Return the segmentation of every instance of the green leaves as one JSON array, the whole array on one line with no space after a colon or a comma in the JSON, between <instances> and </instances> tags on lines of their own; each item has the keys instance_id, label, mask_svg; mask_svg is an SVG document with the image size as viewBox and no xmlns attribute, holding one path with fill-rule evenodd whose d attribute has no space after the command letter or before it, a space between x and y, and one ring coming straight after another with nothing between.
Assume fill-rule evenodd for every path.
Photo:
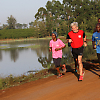
<instances>
[{"instance_id":1,"label":"green leaves","mask_svg":"<svg viewBox=\"0 0 100 100\"><path fill-rule=\"evenodd\" d=\"M63 1L62 5L58 0L56 1L57 0L53 0L51 1L47 1L46 6L46 8L40 7L38 10L38 11L35 16L36 20L39 21L37 20L44 22L45 24L46 30L48 35L49 33L49 36L52 32L52 31L56 30L58 33L58 35L62 35L63 33L63 35L70 31L70 25L73 21L77 21L79 24L79 28L83 29L85 31L90 31L92 32L94 28L96 23L97 23L97 19L99 18L100 12L100 0L90 0L92 1L88 0L63 0ZM41 28L44 28L42 27L39 29L42 30ZM66 25L66 29L65 27ZM42 26L42 23L41 24ZM65 23L67 24L64 24Z\"/></svg>"},{"instance_id":2,"label":"green leaves","mask_svg":"<svg viewBox=\"0 0 100 100\"><path fill-rule=\"evenodd\" d=\"M15 29L16 20L11 14L10 18L9 16L7 22L9 26L7 27L10 29Z\"/></svg>"}]
</instances>

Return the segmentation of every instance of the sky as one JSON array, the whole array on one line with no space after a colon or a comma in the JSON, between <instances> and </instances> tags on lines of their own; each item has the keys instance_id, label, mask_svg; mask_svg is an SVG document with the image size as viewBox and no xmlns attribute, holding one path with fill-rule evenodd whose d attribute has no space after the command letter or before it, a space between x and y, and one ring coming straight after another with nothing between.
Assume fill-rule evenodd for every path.
<instances>
[{"instance_id":1,"label":"sky","mask_svg":"<svg viewBox=\"0 0 100 100\"><path fill-rule=\"evenodd\" d=\"M47 2L48 1L53 1L51 0L0 0L0 25L6 24L7 22L8 16L9 18L11 14L17 21L17 23L25 24L29 24L31 22L35 20L35 17L34 17L36 13L37 13L39 8L42 7L44 7L44 9ZM57 0L60 1L62 4L63 0L62 0Z\"/></svg>"}]
</instances>

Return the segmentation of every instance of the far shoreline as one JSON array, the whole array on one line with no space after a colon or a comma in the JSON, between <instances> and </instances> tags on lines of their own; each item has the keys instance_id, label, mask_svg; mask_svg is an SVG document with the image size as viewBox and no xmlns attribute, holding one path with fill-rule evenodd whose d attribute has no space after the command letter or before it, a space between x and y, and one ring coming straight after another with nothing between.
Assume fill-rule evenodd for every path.
<instances>
[{"instance_id":1,"label":"far shoreline","mask_svg":"<svg viewBox=\"0 0 100 100\"><path fill-rule=\"evenodd\" d=\"M13 39L0 39L0 43L5 43L12 42L25 41L37 40L46 39L51 39L50 35L49 37L39 38L31 37L25 38Z\"/></svg>"}]
</instances>

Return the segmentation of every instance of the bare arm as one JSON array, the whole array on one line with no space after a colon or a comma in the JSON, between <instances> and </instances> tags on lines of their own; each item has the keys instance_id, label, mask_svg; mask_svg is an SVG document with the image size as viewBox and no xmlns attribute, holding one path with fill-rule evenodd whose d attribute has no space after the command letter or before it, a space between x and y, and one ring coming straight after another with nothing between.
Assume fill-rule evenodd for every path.
<instances>
[{"instance_id":1,"label":"bare arm","mask_svg":"<svg viewBox=\"0 0 100 100\"><path fill-rule=\"evenodd\" d=\"M56 48L55 51L61 50L62 49L66 47L66 45L60 48Z\"/></svg>"},{"instance_id":2,"label":"bare arm","mask_svg":"<svg viewBox=\"0 0 100 100\"><path fill-rule=\"evenodd\" d=\"M95 45L95 41L92 41L93 50L94 49L96 49Z\"/></svg>"},{"instance_id":3,"label":"bare arm","mask_svg":"<svg viewBox=\"0 0 100 100\"><path fill-rule=\"evenodd\" d=\"M49 52L51 52L52 51L52 47L49 47Z\"/></svg>"},{"instance_id":4,"label":"bare arm","mask_svg":"<svg viewBox=\"0 0 100 100\"><path fill-rule=\"evenodd\" d=\"M85 48L87 45L86 38L86 34L84 39L83 37L84 44Z\"/></svg>"},{"instance_id":5,"label":"bare arm","mask_svg":"<svg viewBox=\"0 0 100 100\"><path fill-rule=\"evenodd\" d=\"M67 35L66 39L68 40L66 41L70 43L73 42L69 35Z\"/></svg>"}]
</instances>

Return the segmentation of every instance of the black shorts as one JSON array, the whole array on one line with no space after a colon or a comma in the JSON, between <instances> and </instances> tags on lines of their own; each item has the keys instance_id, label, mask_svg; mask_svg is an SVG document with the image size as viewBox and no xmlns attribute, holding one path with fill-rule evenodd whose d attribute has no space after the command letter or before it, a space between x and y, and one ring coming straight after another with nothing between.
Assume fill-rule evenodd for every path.
<instances>
[{"instance_id":1,"label":"black shorts","mask_svg":"<svg viewBox=\"0 0 100 100\"><path fill-rule=\"evenodd\" d=\"M72 53L74 58L78 58L79 55L83 55L83 48L85 47L82 46L78 48L72 48Z\"/></svg>"},{"instance_id":2,"label":"black shorts","mask_svg":"<svg viewBox=\"0 0 100 100\"><path fill-rule=\"evenodd\" d=\"M59 67L60 67L61 59L62 58L56 58L58 59L53 58L54 63L56 68Z\"/></svg>"},{"instance_id":3,"label":"black shorts","mask_svg":"<svg viewBox=\"0 0 100 100\"><path fill-rule=\"evenodd\" d=\"M98 52L97 55L99 63L100 63L100 54Z\"/></svg>"}]
</instances>

